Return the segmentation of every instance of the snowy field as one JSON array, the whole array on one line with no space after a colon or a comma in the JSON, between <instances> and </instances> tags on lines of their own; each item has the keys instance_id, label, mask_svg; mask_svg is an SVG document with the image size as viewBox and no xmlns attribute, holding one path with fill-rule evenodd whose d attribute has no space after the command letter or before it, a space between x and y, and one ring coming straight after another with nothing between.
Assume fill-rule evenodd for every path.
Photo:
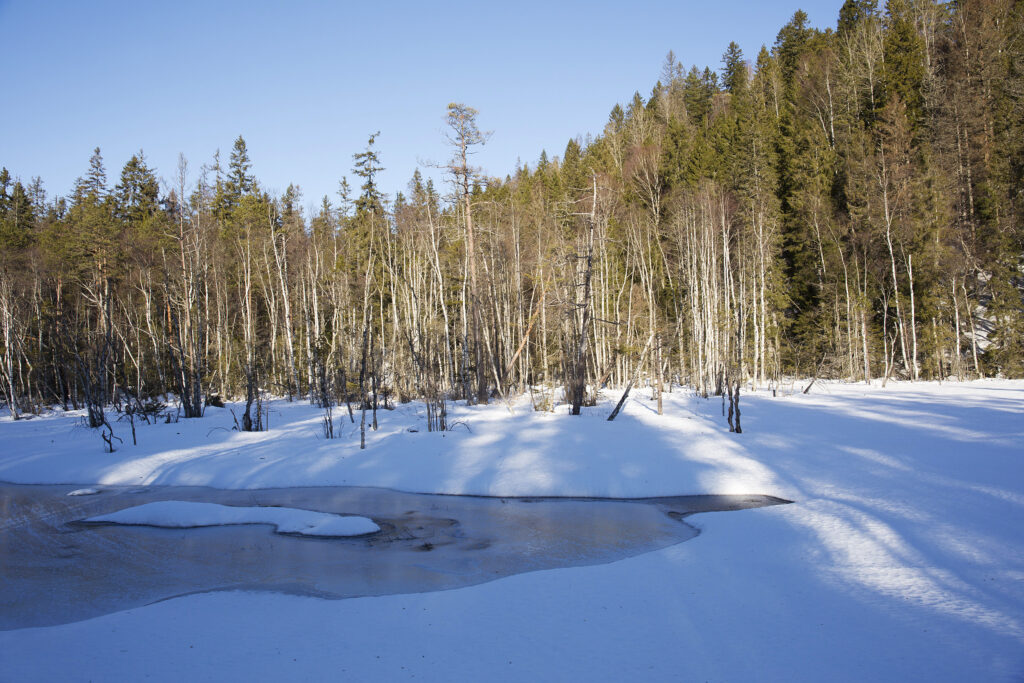
<instances>
[{"instance_id":1,"label":"snowy field","mask_svg":"<svg viewBox=\"0 0 1024 683\"><path fill-rule=\"evenodd\" d=\"M273 401L269 433L237 433L229 410L210 408L203 419L138 426L138 446L132 446L128 425L115 422L115 432L127 442L114 454L104 453L100 436L80 426L80 416L58 414L15 422L0 419L0 481L104 486L154 484L247 488L338 485L378 486L425 493L634 497L708 493L770 494L795 501L794 505L696 515L687 520L703 532L691 541L610 564L526 573L458 590L333 601L271 593L219 592L187 596L78 623L0 632L0 680L679 680L1020 681L1024 671L1024 381L985 381L970 383L890 383L887 387L817 383L809 393L743 394L743 435L729 434L717 400L701 400L680 389L666 397L663 417L645 397L633 398L613 424L604 420L617 396L610 395L580 418L532 412L527 401L478 407L452 406L449 420L461 423L446 433L427 433L422 405L411 404L378 414L382 425L360 452L358 428L345 420L342 439L324 441L316 407Z\"/></svg>"}]
</instances>

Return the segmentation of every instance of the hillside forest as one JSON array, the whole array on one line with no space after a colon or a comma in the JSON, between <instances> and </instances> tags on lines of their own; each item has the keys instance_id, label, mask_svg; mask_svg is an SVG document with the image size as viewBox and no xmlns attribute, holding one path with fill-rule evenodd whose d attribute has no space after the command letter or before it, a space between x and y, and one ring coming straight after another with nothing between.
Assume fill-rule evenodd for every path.
<instances>
[{"instance_id":1,"label":"hillside forest","mask_svg":"<svg viewBox=\"0 0 1024 683\"><path fill-rule=\"evenodd\" d=\"M383 160L371 134L336 194L307 204L294 184L278 197L260 185L244 138L197 166L182 157L164 184L139 151L111 178L97 148L68 196L49 196L40 178L20 179L15 168L0 172L0 398L14 418L56 405L85 410L91 427L109 426L104 410L141 412L173 395L183 418L199 416L209 403L245 399L239 429L265 429L264 396L308 398L326 409L325 435L330 436L331 406L359 410L416 398L426 401L430 429L444 429L446 400L486 403L529 391L536 409L554 409L556 398L577 415L601 387L651 386L654 398L683 384L701 395L737 395L740 387L768 388L793 375L862 381L957 379L1024 375L1024 7L1020 0L846 0L834 29L811 29L800 11L754 56L729 43L718 66L688 67L669 52L654 88L612 108L603 131L499 176L474 166L472 154L487 142L486 113L456 102L443 113L451 154L438 185L416 172L405 191L388 197L377 186Z\"/></svg>"}]
</instances>

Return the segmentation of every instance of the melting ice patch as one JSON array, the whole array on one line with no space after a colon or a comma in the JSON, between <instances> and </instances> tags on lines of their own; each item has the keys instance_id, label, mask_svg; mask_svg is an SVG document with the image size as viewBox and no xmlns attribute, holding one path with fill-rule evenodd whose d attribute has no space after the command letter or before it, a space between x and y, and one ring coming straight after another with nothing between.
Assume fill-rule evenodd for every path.
<instances>
[{"instance_id":1,"label":"melting ice patch","mask_svg":"<svg viewBox=\"0 0 1024 683\"><path fill-rule=\"evenodd\" d=\"M185 528L245 524L267 524L275 526L277 533L327 537L354 536L378 532L381 528L369 518L358 516L347 516L293 508L256 506L250 507L230 506L212 503L177 501L153 502L82 520L87 523L99 523L152 526L170 528Z\"/></svg>"}]
</instances>

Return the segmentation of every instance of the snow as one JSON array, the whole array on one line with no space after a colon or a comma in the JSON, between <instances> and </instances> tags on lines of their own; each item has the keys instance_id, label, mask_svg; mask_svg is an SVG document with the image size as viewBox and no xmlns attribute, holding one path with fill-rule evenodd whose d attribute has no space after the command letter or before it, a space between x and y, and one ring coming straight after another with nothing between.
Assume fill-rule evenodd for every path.
<instances>
[{"instance_id":1,"label":"snow","mask_svg":"<svg viewBox=\"0 0 1024 683\"><path fill-rule=\"evenodd\" d=\"M101 490L94 488L83 488L79 489L76 489L67 493L66 496L87 496L99 494Z\"/></svg>"},{"instance_id":2,"label":"snow","mask_svg":"<svg viewBox=\"0 0 1024 683\"><path fill-rule=\"evenodd\" d=\"M156 484L249 488L313 485L365 485L423 492L511 495L644 496L701 493L761 493L795 500L794 505L690 516L703 533L691 541L610 564L532 572L451 591L331 601L283 594L236 591L197 594L62 626L0 632L3 676L15 680L220 680L226 677L254 680L583 680L1020 680L1024 663L1024 381L991 380L966 383L898 383L872 386L817 382L810 392L743 393L743 435L728 434L719 400L704 401L680 390L666 397L663 417L647 397L636 395L612 424L605 420L618 396L610 394L580 417L532 412L527 401L486 406L451 406L448 419L466 424L448 433L427 433L422 405L410 404L379 413L381 427L360 452L358 431L344 416L342 439L323 440L317 408L274 401L270 432L255 434L232 432L229 412L210 408L203 419L137 427L139 443L107 455L98 436L79 426L75 415L56 414L29 421L0 420L0 481L98 486Z\"/></svg>"},{"instance_id":3,"label":"snow","mask_svg":"<svg viewBox=\"0 0 1024 683\"><path fill-rule=\"evenodd\" d=\"M108 514L87 518L84 522L152 526L170 528L187 528L209 526L243 524L267 524L275 526L277 533L327 537L354 536L375 533L381 529L369 518L352 515L339 515L292 508L257 506L242 507L210 503L179 501L160 501L127 508Z\"/></svg>"},{"instance_id":4,"label":"snow","mask_svg":"<svg viewBox=\"0 0 1024 683\"><path fill-rule=\"evenodd\" d=\"M740 443L722 435L723 420L702 419L688 408L690 399L677 393L668 399L668 414L658 417L649 401L635 401L613 422L606 422L611 404L585 409L585 416L569 419L564 410L557 414L532 412L528 399L516 401L513 415L501 401L489 406L449 406L449 422L455 426L449 433L427 432L422 404L399 405L395 411L379 411L380 430L367 430L367 449L359 450L358 415L353 425L346 415L336 418L336 427L345 431L342 439L323 439L320 410L303 403L273 402L269 432L242 433L229 429L234 422L227 409L208 408L204 419L136 426L139 446L127 443L109 455L99 437L71 416L59 414L29 421L0 420L0 428L10 449L7 457L0 457L0 480L16 483L85 483L102 486L151 484L249 488L343 485L377 486L415 492L505 496L562 495L624 497L702 493L791 492L768 467L749 457Z\"/></svg>"}]
</instances>

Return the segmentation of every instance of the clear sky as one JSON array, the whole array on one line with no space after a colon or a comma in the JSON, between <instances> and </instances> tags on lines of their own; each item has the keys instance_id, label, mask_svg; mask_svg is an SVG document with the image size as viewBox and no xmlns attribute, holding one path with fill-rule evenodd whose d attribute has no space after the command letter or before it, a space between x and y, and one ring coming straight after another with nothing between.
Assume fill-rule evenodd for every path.
<instances>
[{"instance_id":1,"label":"clear sky","mask_svg":"<svg viewBox=\"0 0 1024 683\"><path fill-rule=\"evenodd\" d=\"M326 193L334 200L339 179L351 175L352 154L364 148L369 134L379 130L378 149L384 166L379 185L388 194L404 189L416 167L445 160L444 117L448 102L463 102L478 109L480 127L494 133L475 161L488 175L505 177L519 160L533 165L542 150L560 157L569 138L600 133L615 102L626 102L638 89L646 98L659 76L666 53L672 49L683 64L718 69L726 44L734 39L752 61L763 43L771 46L778 31L799 6L815 27L834 27L842 0L740 2L735 0L582 2L356 2L112 1L0 0L0 31L4 68L0 101L0 164L25 181L41 175L50 196L69 193L75 178L85 173L93 147L101 148L112 185L131 154L142 148L158 175L171 181L179 151L189 159L193 177L219 148L225 163L235 137L244 135L258 180L275 194L294 182L304 190L303 206L314 205Z\"/></svg>"}]
</instances>

